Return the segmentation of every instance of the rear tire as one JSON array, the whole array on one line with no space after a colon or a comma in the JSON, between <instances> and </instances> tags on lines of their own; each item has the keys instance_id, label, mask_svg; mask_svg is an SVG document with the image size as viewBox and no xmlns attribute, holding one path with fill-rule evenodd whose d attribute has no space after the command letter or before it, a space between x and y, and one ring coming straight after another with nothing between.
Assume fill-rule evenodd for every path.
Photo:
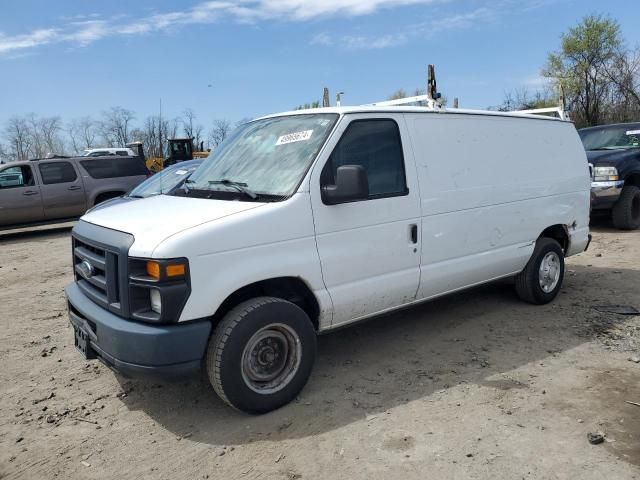
<instances>
[{"instance_id":1,"label":"rear tire","mask_svg":"<svg viewBox=\"0 0 640 480\"><path fill-rule=\"evenodd\" d=\"M305 312L295 304L282 299L271 297L259 297L243 302L228 312L217 327L209 343L206 359L206 369L211 384L220 398L234 408L249 413L266 413L287 404L297 396L308 380L315 360L316 350L316 334L311 321Z\"/></svg>"},{"instance_id":2,"label":"rear tire","mask_svg":"<svg viewBox=\"0 0 640 480\"><path fill-rule=\"evenodd\" d=\"M560 245L556 240L549 238L539 238L537 242L533 253L525 268L515 278L516 292L521 299L532 304L545 304L551 302L557 295L561 287L564 275L564 253Z\"/></svg>"},{"instance_id":3,"label":"rear tire","mask_svg":"<svg viewBox=\"0 0 640 480\"><path fill-rule=\"evenodd\" d=\"M623 187L620 197L612 209L612 216L613 224L616 228L626 230L633 230L640 227L640 188L633 185L629 185Z\"/></svg>"}]
</instances>

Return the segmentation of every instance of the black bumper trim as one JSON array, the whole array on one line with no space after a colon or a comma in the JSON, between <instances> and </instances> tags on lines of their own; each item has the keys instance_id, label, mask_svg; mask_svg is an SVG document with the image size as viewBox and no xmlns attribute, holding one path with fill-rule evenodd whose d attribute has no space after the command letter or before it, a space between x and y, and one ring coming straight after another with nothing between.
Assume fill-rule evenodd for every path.
<instances>
[{"instance_id":1,"label":"black bumper trim","mask_svg":"<svg viewBox=\"0 0 640 480\"><path fill-rule=\"evenodd\" d=\"M212 324L205 320L166 325L145 324L121 318L94 303L84 295L77 285L74 283L66 287L65 291L69 305L69 313L70 323L88 333L88 342L91 349L106 365L125 376L136 377L177 378L189 375L198 370L206 348Z\"/></svg>"}]
</instances>

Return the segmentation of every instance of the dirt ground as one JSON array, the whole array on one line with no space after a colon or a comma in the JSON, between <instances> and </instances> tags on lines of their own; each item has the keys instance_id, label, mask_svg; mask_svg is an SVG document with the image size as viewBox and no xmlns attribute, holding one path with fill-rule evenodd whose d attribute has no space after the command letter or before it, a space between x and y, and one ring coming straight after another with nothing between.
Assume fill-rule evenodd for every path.
<instances>
[{"instance_id":1,"label":"dirt ground","mask_svg":"<svg viewBox=\"0 0 640 480\"><path fill-rule=\"evenodd\" d=\"M321 479L640 479L640 405L640 384L640 341L640 317L597 311L594 305L640 305L640 232L617 232L604 223L594 228L594 240L588 252L569 259L563 291L550 306L532 306L520 302L506 282L478 288L320 337L318 359L311 380L296 402L264 416L241 415L223 404L203 380L162 385L121 379L97 361L86 363L74 349L62 288L71 281L69 228L0 236L0 478L41 479L61 478ZM588 432L603 432L607 441L595 446L587 441Z\"/></svg>"}]
</instances>

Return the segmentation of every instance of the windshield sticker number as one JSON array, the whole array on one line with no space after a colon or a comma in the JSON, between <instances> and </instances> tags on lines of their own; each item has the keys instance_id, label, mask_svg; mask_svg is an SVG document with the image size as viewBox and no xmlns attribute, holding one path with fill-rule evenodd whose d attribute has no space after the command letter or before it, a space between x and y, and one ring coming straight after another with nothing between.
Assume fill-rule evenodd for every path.
<instances>
[{"instance_id":1,"label":"windshield sticker number","mask_svg":"<svg viewBox=\"0 0 640 480\"><path fill-rule=\"evenodd\" d=\"M188 171L186 170L178 170L174 173L177 175L184 175L188 173Z\"/></svg>"},{"instance_id":2,"label":"windshield sticker number","mask_svg":"<svg viewBox=\"0 0 640 480\"><path fill-rule=\"evenodd\" d=\"M631 130L626 132L626 135L636 135L640 134L640 130Z\"/></svg>"},{"instance_id":3,"label":"windshield sticker number","mask_svg":"<svg viewBox=\"0 0 640 480\"><path fill-rule=\"evenodd\" d=\"M308 130L304 131L296 132L281 136L277 139L276 145L282 145L296 142L309 140L312 136L313 130Z\"/></svg>"}]
</instances>

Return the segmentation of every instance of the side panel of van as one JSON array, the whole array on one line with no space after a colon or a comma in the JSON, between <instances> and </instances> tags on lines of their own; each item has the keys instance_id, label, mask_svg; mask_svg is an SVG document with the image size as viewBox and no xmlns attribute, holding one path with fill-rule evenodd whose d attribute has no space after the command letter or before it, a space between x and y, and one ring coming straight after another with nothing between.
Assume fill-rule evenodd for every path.
<instances>
[{"instance_id":1,"label":"side panel of van","mask_svg":"<svg viewBox=\"0 0 640 480\"><path fill-rule=\"evenodd\" d=\"M532 253L537 238L545 228L554 224L588 226L588 177L585 157L572 124L553 121L478 115L436 114L405 114L413 142L421 194L422 236L421 282L417 298L426 298L519 272L526 264Z\"/></svg>"}]
</instances>

